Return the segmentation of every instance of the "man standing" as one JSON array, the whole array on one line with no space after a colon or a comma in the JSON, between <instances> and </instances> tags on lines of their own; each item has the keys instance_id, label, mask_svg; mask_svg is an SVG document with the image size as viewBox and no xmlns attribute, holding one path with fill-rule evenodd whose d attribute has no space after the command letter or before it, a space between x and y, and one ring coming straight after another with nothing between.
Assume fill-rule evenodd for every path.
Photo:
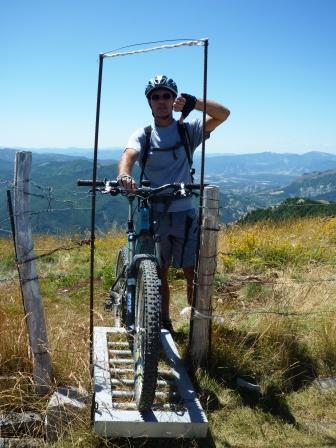
<instances>
[{"instance_id":1,"label":"man standing","mask_svg":"<svg viewBox=\"0 0 336 448\"><path fill-rule=\"evenodd\" d=\"M199 118L183 124L184 118L194 109L203 112L204 106L203 100L188 94L178 95L177 83L163 75L159 75L149 81L144 91L154 119L153 125L146 128L139 129L132 134L119 162L118 184L127 189L136 189L136 183L132 176L132 168L137 160L141 169L141 179L150 180L150 186L154 188L164 184L181 182L191 183L192 179L190 171L193 153L202 140L202 122ZM168 270L169 266L182 267L187 281L187 290L188 302L191 306L195 257L197 241L197 221L196 214L191 198L180 198L164 203L164 201L153 204L155 220L158 224L157 232L160 236L161 246L162 314L162 327L174 332L169 315L169 299ZM218 126L228 118L230 111L223 106L213 101L208 100L206 106L207 115L205 129L207 136ZM173 117L173 111L182 113L178 122Z\"/></svg>"}]
</instances>

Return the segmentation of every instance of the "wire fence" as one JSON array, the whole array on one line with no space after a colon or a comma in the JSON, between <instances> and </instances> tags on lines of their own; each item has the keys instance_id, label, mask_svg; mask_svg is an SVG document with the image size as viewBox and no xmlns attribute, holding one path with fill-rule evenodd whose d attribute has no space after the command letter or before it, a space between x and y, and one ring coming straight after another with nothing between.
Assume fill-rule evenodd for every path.
<instances>
[{"instance_id":1,"label":"wire fence","mask_svg":"<svg viewBox=\"0 0 336 448\"><path fill-rule=\"evenodd\" d=\"M91 191L85 191L67 190L63 187L46 185L42 185L31 179L29 179L32 191L28 193L33 199L32 204L35 207L25 212L32 217L32 225L34 234L34 227L40 231L46 228L48 233L48 222L52 222L52 216L58 214L62 214L62 225L74 215L78 212L86 214L86 223L83 223L83 215L80 216L80 222L77 227L76 238L72 238L68 245L62 244L53 247L40 249L36 247L35 251L39 254L26 260L25 262L42 259L46 257L51 257L58 252L76 250L90 244L90 238L80 237L80 235L88 231L91 207L90 203L91 199ZM254 279L249 278L240 280L241 284L259 283L268 286L288 286L288 282L277 279L268 280L255 278ZM96 212L104 217L102 230L108 231L114 221L113 228L117 228L116 220L112 214L103 209ZM336 282L336 277L328 277L299 280L296 283L303 284L331 284ZM0 234L11 237L10 220L10 216L3 216L0 221ZM12 181L8 179L0 179L0 185L7 187L12 193L16 190L23 190L18 186L15 187ZM312 265L316 264L334 269L336 264L333 260L311 260ZM336 247L336 244L326 244L323 242L315 245L315 249L326 251ZM0 284L17 280L17 275L0 275ZM233 251L218 251L219 256L237 257L237 252ZM63 278L65 274L56 274L40 276L40 280L44 279ZM307 204L287 204L286 207L307 207ZM217 291L225 289L225 280L221 286L216 285ZM49 232L54 234L58 237L63 238L62 232ZM38 221L41 216L44 220L40 226ZM334 203L322 205L334 207ZM70 275L76 277L76 272ZM286 315L285 311L283 313L279 315ZM308 204L314 206L319 204ZM78 274L79 278L83 274ZM230 279L226 282L230 283Z\"/></svg>"},{"instance_id":2,"label":"wire fence","mask_svg":"<svg viewBox=\"0 0 336 448\"><path fill-rule=\"evenodd\" d=\"M44 234L62 235L67 234L82 234L87 232L90 227L91 195L91 191L77 191L75 186L73 190L59 186L42 185L30 179L31 191L28 193L19 186L15 186L11 180L1 179L0 185L9 187L7 188L13 195L17 191L23 191L24 195L28 195L32 198L31 209L22 212L31 216L31 224L33 233ZM108 230L108 226L116 227L120 217L120 212L114 217L113 206L101 210L97 210L98 221L97 222L98 231ZM10 218L6 208L4 200L0 207L3 212L0 221L0 233L9 236L11 232L10 225ZM108 198L98 197L97 202L106 202ZM123 217L126 222L126 210Z\"/></svg>"}]
</instances>

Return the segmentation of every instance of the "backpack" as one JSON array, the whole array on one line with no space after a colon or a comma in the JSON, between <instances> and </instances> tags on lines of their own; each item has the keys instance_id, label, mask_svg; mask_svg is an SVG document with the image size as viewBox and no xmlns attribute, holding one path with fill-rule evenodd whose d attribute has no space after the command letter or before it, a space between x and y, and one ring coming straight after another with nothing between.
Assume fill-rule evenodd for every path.
<instances>
[{"instance_id":1,"label":"backpack","mask_svg":"<svg viewBox=\"0 0 336 448\"><path fill-rule=\"evenodd\" d=\"M194 169L191 168L193 163L191 147L190 142L190 137L187 129L184 123L178 123L177 124L178 128L178 132L181 140L185 149L186 154L188 162L190 167L190 171L192 182L193 183L193 179ZM145 126L144 130L146 138L144 150L141 161L141 165L140 184L141 185L143 178L144 172L150 149L150 141L152 130L152 126L150 125L146 127ZM167 148L166 150L173 150L180 146L179 144L171 148Z\"/></svg>"}]
</instances>

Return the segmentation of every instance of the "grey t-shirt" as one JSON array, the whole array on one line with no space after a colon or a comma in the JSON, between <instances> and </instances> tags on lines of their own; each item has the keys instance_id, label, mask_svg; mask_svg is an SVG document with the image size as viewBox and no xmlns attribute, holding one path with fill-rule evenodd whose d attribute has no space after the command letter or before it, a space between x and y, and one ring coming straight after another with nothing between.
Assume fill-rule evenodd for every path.
<instances>
[{"instance_id":1,"label":"grey t-shirt","mask_svg":"<svg viewBox=\"0 0 336 448\"><path fill-rule=\"evenodd\" d=\"M159 127L152 123L152 130L150 142L150 148L145 166L143 178L150 181L153 189L164 184L178 182L191 183L190 167L184 146L179 135L176 119L172 124L166 127ZM144 128L140 128L131 135L127 144L126 148L132 148L138 152L138 162L141 163L142 157L145 149L146 137ZM185 123L189 135L192 154L202 141L202 122L198 119ZM184 198L172 201L167 211L171 212L187 210L193 208L192 198ZM156 210L164 210L165 206L162 204L156 204Z\"/></svg>"}]
</instances>

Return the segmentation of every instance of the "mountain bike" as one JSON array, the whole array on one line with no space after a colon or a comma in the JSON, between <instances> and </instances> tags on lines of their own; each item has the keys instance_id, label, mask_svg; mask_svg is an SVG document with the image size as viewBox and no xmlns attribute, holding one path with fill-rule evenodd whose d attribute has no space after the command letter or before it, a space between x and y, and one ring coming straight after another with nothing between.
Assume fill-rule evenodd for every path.
<instances>
[{"instance_id":1,"label":"mountain bike","mask_svg":"<svg viewBox=\"0 0 336 448\"><path fill-rule=\"evenodd\" d=\"M154 401L157 382L157 376L160 348L161 314L161 283L160 272L161 268L160 245L160 238L157 232L159 224L154 220L151 212L152 204L157 200L169 202L175 199L192 196L200 188L200 184L169 183L156 188L151 188L148 181L143 181L141 187L133 190L126 190L118 186L117 181L105 180L96 182L96 189L102 193L114 196L119 194L125 197L128 201L127 245L119 249L116 265L116 279L110 290L107 307L114 310L115 316L126 329L130 346L133 353L135 372L135 398L138 409L142 411L150 409ZM92 180L78 180L78 186L92 186ZM134 227L134 214L138 209L138 224Z\"/></svg>"}]
</instances>

